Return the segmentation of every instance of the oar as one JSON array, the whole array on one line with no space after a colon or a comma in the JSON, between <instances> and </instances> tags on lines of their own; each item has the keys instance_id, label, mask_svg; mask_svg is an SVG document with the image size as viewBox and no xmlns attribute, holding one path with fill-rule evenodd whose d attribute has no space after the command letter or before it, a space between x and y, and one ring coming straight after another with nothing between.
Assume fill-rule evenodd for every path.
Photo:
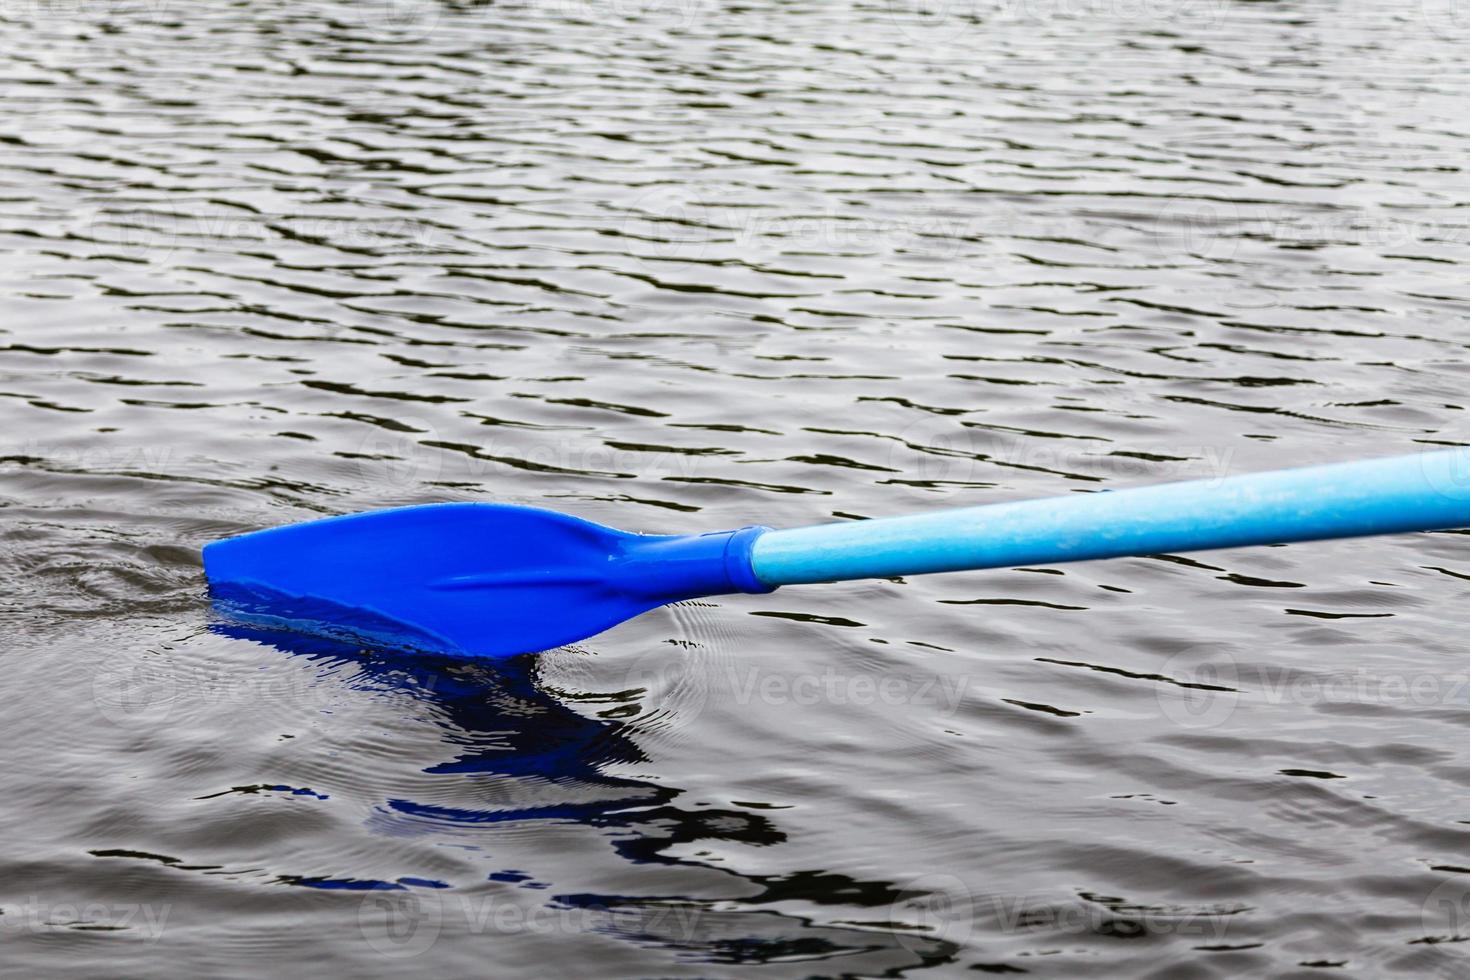
<instances>
[{"instance_id":1,"label":"oar","mask_svg":"<svg viewBox=\"0 0 1470 980\"><path fill-rule=\"evenodd\" d=\"M754 526L697 535L642 535L623 532L559 513L518 506L472 503L414 506L332 518L247 534L206 545L203 559L217 605L237 618L466 657L497 657L548 649L593 635L629 618L669 602L729 593L764 593L786 585L1143 555L1470 526L1470 449L1457 449L1409 456L938 511L913 516L845 522L782 530Z\"/></svg>"}]
</instances>

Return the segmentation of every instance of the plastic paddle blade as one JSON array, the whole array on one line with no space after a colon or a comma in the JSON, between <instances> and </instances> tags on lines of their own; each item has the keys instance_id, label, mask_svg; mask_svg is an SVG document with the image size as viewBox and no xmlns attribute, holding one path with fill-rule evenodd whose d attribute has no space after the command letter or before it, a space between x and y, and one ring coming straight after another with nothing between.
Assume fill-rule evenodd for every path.
<instances>
[{"instance_id":1,"label":"plastic paddle blade","mask_svg":"<svg viewBox=\"0 0 1470 980\"><path fill-rule=\"evenodd\" d=\"M749 546L761 529L690 536L635 535L551 511L508 505L465 503L408 507L333 518L252 533L206 545L204 564L217 608L236 619L387 646L477 657L498 657L543 650L583 639L668 601L738 591L770 591L749 573Z\"/></svg>"}]
</instances>

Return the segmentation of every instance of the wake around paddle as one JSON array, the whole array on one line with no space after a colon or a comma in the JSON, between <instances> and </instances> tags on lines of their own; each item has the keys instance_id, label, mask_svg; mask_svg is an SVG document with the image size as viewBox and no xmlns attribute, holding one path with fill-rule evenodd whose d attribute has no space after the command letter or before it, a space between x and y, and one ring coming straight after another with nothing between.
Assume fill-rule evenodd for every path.
<instances>
[{"instance_id":1,"label":"wake around paddle","mask_svg":"<svg viewBox=\"0 0 1470 980\"><path fill-rule=\"evenodd\" d=\"M414 506L332 518L252 533L208 544L202 555L216 606L234 618L381 645L469 657L499 657L542 650L580 640L665 603L719 594L766 593L785 585L1167 553L1470 526L1470 448L1417 455L931 512L920 515L774 530L758 526L696 535L647 535L624 532L559 513L520 506L468 503Z\"/></svg>"}]
</instances>

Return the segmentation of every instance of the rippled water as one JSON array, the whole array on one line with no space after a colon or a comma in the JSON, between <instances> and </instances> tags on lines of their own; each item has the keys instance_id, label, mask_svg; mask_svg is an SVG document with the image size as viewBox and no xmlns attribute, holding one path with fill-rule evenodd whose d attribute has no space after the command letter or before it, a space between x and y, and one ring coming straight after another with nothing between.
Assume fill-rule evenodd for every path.
<instances>
[{"instance_id":1,"label":"rippled water","mask_svg":"<svg viewBox=\"0 0 1470 980\"><path fill-rule=\"evenodd\" d=\"M1442 534L782 590L663 609L577 647L492 666L403 659L219 625L204 603L197 548L222 535L329 514L443 499L540 504L636 531L808 523L1404 452L1463 440L1470 208L1466 9L1444 0L980 0L909 7L903 1L523 0L511 3L0 0L0 605L7 660L0 913L6 967L21 975L351 975L704 977L1025 974L1048 977L1465 976L1470 922L1470 686L1463 657L1470 558L1462 536Z\"/></svg>"}]
</instances>

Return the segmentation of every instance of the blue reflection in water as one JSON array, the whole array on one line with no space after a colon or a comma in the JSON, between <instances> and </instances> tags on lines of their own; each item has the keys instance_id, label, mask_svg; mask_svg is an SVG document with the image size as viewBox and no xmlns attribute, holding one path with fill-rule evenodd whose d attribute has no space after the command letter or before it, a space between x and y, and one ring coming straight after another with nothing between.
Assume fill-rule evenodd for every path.
<instances>
[{"instance_id":1,"label":"blue reflection in water","mask_svg":"<svg viewBox=\"0 0 1470 980\"><path fill-rule=\"evenodd\" d=\"M592 928L637 944L665 946L692 960L743 964L873 956L884 969L942 962L959 952L952 944L883 930L825 926L770 908L779 903L889 909L907 896L892 882L862 880L821 870L750 876L729 868L673 855L693 842L714 841L760 846L784 843L786 836L764 815L725 808L685 809L673 803L684 791L666 784L608 774L605 769L652 762L632 737L637 728L623 720L589 717L568 706L541 684L538 658L529 656L470 663L410 653L371 651L331 638L220 622L211 630L316 661L354 665L360 671L350 685L371 693L396 692L435 707L444 724L445 741L462 751L453 759L424 770L436 775L535 781L566 791L588 788L587 799L484 809L455 807L394 797L385 804L402 815L464 826L523 821L571 821L605 833L618 855L635 864L696 867L736 877L743 883L736 896L552 894L556 907L578 910L601 924ZM444 887L444 882L404 877L396 882L301 882L316 887ZM544 888L521 870L492 873L490 879ZM474 744L476 736L493 736L493 748Z\"/></svg>"}]
</instances>

